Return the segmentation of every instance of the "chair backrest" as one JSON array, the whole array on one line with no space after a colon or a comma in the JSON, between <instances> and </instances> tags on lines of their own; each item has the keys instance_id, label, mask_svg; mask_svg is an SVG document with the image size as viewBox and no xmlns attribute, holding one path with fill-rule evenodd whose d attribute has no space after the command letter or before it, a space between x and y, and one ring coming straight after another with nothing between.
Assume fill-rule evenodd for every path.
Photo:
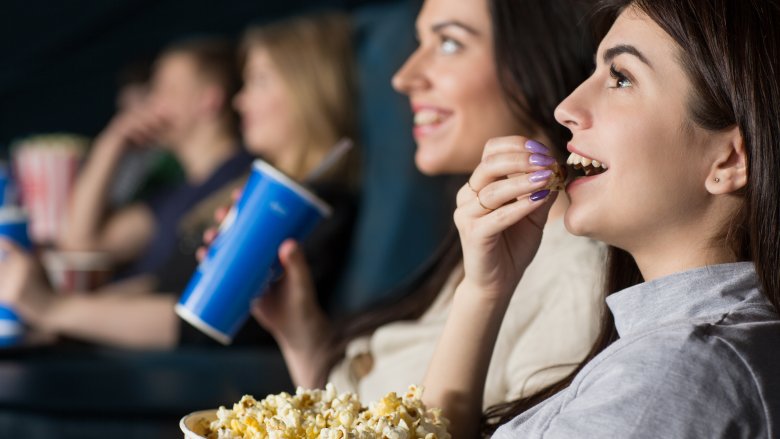
<instances>
[{"instance_id":1,"label":"chair backrest","mask_svg":"<svg viewBox=\"0 0 780 439\"><path fill-rule=\"evenodd\" d=\"M414 28L415 18L422 2L418 0L401 0L393 2L368 5L355 10L354 16L357 33L357 50L360 85L361 144L363 148L363 181L361 206L347 268L336 297L340 312L359 310L388 297L394 289L415 275L441 242L452 219L453 200L444 195L447 179L425 177L417 170L414 163L415 145L412 136L412 117L408 99L391 88L391 77L416 47Z\"/></svg>"}]
</instances>

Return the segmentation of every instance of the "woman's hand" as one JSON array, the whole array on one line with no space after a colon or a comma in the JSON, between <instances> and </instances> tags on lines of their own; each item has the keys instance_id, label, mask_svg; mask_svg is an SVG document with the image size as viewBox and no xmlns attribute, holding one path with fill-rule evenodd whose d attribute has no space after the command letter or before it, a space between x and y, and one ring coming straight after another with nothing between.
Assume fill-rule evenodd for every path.
<instances>
[{"instance_id":1,"label":"woman's hand","mask_svg":"<svg viewBox=\"0 0 780 439\"><path fill-rule=\"evenodd\" d=\"M256 320L274 336L281 348L294 382L299 385L311 388L317 388L323 386L332 340L332 329L325 315L318 305L308 265L305 260L301 247L294 240L287 240L279 247L279 258L284 271L283 277L275 283L254 303L251 311Z\"/></svg>"},{"instance_id":2,"label":"woman's hand","mask_svg":"<svg viewBox=\"0 0 780 439\"><path fill-rule=\"evenodd\" d=\"M240 198L242 193L242 188L236 188L231 193L231 199L233 204L230 206L221 206L216 209L214 213L214 219L216 226L207 228L203 234L203 246L199 247L196 252L196 259L201 263L205 258L209 248L218 234L219 228L229 213L232 206L236 204Z\"/></svg>"},{"instance_id":3,"label":"woman's hand","mask_svg":"<svg viewBox=\"0 0 780 439\"><path fill-rule=\"evenodd\" d=\"M34 326L45 326L45 315L54 297L45 280L44 274L40 266L33 257L19 247L15 243L0 237L0 302L14 309L25 322Z\"/></svg>"},{"instance_id":4,"label":"woman's hand","mask_svg":"<svg viewBox=\"0 0 780 439\"><path fill-rule=\"evenodd\" d=\"M454 216L463 248L465 276L463 282L486 298L509 299L524 271L533 258L540 244L543 229L553 196L545 188L553 174L549 167L555 163L548 150L539 143L517 136L492 139L486 144L481 162L457 196L457 207Z\"/></svg>"}]
</instances>

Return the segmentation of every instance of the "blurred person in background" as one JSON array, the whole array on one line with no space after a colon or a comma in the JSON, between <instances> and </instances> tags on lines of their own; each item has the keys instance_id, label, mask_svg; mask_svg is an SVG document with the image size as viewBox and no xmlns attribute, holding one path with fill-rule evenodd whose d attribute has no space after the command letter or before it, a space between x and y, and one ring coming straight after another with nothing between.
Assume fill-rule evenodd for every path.
<instances>
[{"instance_id":1,"label":"blurred person in background","mask_svg":"<svg viewBox=\"0 0 780 439\"><path fill-rule=\"evenodd\" d=\"M128 264L123 275L153 274L168 258L175 246L175 228L184 213L212 192L248 170L250 156L240 148L237 127L237 119L229 103L241 83L234 62L235 56L231 45L223 40L202 38L182 41L165 49L155 63L147 99L117 114L95 141L90 155L77 181L68 212L67 227L59 245L64 250L106 252L117 265ZM108 207L109 190L121 161L128 149L152 144L164 145L177 158L186 175L186 181L180 185L158 189L152 197L110 212Z\"/></svg>"},{"instance_id":2,"label":"blurred person in background","mask_svg":"<svg viewBox=\"0 0 780 439\"><path fill-rule=\"evenodd\" d=\"M485 142L494 137L521 133L534 136L550 147L533 144L532 148L538 159L549 153L561 160L565 155L566 131L552 116L556 105L587 77L593 66L593 45L581 20L587 8L580 2L569 0L426 0L416 22L420 45L394 77L393 86L408 96L415 115L416 165L426 175L466 174L479 164ZM377 400L390 391L404 393L410 384L421 382L453 301L455 287L463 277L461 249L454 231L437 259L400 300L362 314L345 325L330 321L315 301L315 292L304 253L294 241L285 241L278 252L286 274L253 308L253 316L277 338L295 384L310 388L322 387L329 380L340 390L357 392L363 401ZM484 399L485 406L502 403L536 391L567 375L586 355L598 332L599 284L604 249L590 239L576 237L565 231L562 215L569 200L561 193L548 222L538 256L517 288L493 357ZM552 176L542 172L535 181L540 184Z\"/></svg>"},{"instance_id":3,"label":"blurred person in background","mask_svg":"<svg viewBox=\"0 0 780 439\"><path fill-rule=\"evenodd\" d=\"M241 128L249 150L273 164L295 179L303 180L340 138L355 138L357 129L354 108L356 85L349 20L341 14L295 18L248 30L242 44L245 84L232 103L241 115ZM39 330L109 345L143 348L171 348L177 344L216 343L182 321L174 314L174 305L196 266L195 251L216 207L225 205L237 185L227 183L182 214L176 227L168 230L178 241L157 271L156 282L151 283L138 276L103 288L98 294L74 294L67 296L53 294L46 285L35 261L4 240L0 245L10 254L0 265L1 301L13 304L27 323ZM329 292L337 280L349 245L357 206L356 197L359 182L358 153L354 149L329 171L308 185L333 208L333 215L314 230L306 244L307 257L313 261L314 282L320 291ZM223 132L214 125L209 128L189 125L187 117L177 126L163 118L164 111L203 113L216 108L217 97L228 97L212 91L201 90L201 101L190 95L188 103L161 108L159 115L135 115L138 119L115 121L124 127L125 122L135 130L118 130L126 135L122 144L106 143L107 159L117 160L117 150L134 142L145 142L158 130L170 130L168 139L184 137L193 129L216 135ZM261 342L264 332L250 321L235 338L234 344ZM135 220L143 224L142 206L135 206L119 224ZM174 51L171 68L183 69L189 64ZM242 158L240 172L248 171L248 163L240 152ZM172 85L183 86L169 76ZM226 141L229 136L214 136Z\"/></svg>"},{"instance_id":4,"label":"blurred person in background","mask_svg":"<svg viewBox=\"0 0 780 439\"><path fill-rule=\"evenodd\" d=\"M159 187L167 187L184 181L184 173L175 157L168 149L155 145L138 145L126 150L114 175L108 198L108 209L115 209L133 202L146 199ZM153 59L146 57L140 57L123 66L117 76L117 89L115 104L117 114L130 113L146 107L150 93L150 83Z\"/></svg>"}]
</instances>

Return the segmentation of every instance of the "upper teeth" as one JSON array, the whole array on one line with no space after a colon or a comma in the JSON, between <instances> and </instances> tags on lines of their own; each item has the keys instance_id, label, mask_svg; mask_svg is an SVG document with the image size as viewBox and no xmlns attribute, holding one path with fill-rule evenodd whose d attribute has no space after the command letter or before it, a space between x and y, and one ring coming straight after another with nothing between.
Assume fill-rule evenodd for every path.
<instances>
[{"instance_id":1,"label":"upper teeth","mask_svg":"<svg viewBox=\"0 0 780 439\"><path fill-rule=\"evenodd\" d=\"M596 168L600 167L605 170L609 167L604 163L599 162L599 161L583 157L575 153L571 153L567 159L567 164L572 166L577 165L584 167L592 166L592 167Z\"/></svg>"},{"instance_id":2,"label":"upper teeth","mask_svg":"<svg viewBox=\"0 0 780 439\"><path fill-rule=\"evenodd\" d=\"M414 117L414 121L415 125L422 125L433 124L439 122L443 119L442 115L438 112L434 110L420 110L415 113Z\"/></svg>"}]
</instances>

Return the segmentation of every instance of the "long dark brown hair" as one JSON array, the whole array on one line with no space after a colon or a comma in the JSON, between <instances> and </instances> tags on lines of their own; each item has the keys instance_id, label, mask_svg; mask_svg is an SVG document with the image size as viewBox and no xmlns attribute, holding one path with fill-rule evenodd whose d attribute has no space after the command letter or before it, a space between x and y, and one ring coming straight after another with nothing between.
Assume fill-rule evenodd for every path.
<instances>
[{"instance_id":1,"label":"long dark brown hair","mask_svg":"<svg viewBox=\"0 0 780 439\"><path fill-rule=\"evenodd\" d=\"M593 68L594 43L582 17L593 2L584 0L487 0L493 31L493 42L498 80L511 109L521 125L542 132L529 134L544 134L551 140L553 149L560 158L565 154L566 130L555 121L553 115L555 107L585 79ZM359 336L371 333L379 327L390 322L417 319L430 307L461 260L461 249L454 223L441 247L415 278L398 293L389 295L400 299L380 304L371 310L343 320L344 324L339 329L329 368L343 355L344 348L349 341ZM452 190L442 195L454 200L455 190L465 183L465 176L453 179ZM323 384L328 371L324 369L320 374Z\"/></svg>"},{"instance_id":2,"label":"long dark brown hair","mask_svg":"<svg viewBox=\"0 0 780 439\"><path fill-rule=\"evenodd\" d=\"M598 36L603 37L620 12L631 6L648 16L676 41L680 49L680 61L692 85L688 103L688 111L691 122L707 130L718 131L737 126L742 134L748 162L748 185L740 194L744 204L717 238L717 245L728 247L736 260L753 262L764 294L776 310L780 310L780 198L777 191L780 184L780 34L775 26L780 20L780 5L777 0L602 0L597 11ZM569 376L532 396L488 410L483 420L483 433L490 434L495 428L568 386L584 365L616 340L617 336L612 316L605 310L600 334L586 360ZM640 271L629 253L613 247L608 254L606 293L610 294L643 282Z\"/></svg>"}]
</instances>

